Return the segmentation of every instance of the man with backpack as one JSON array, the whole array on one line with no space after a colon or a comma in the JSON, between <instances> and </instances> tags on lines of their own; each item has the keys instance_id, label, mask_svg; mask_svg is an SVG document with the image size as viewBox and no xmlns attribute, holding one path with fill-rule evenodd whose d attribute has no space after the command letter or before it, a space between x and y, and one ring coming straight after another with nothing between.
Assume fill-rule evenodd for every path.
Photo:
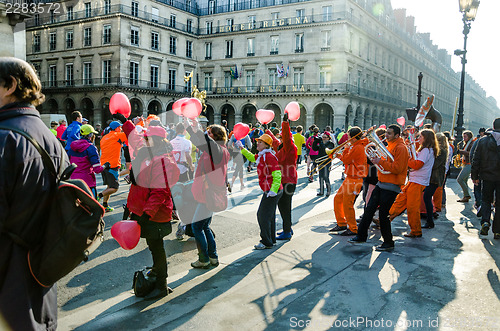
<instances>
[{"instance_id":1,"label":"man with backpack","mask_svg":"<svg viewBox=\"0 0 500 331\"><path fill-rule=\"evenodd\" d=\"M493 130L487 130L484 137L479 140L472 160L471 173L471 177L474 185L478 185L481 179L483 183L482 190L481 219L481 226L480 235L487 236L490 228L490 223L492 203L495 203L495 214L493 224L493 229L494 239L500 239L500 214L498 211L498 205L500 193L500 118L496 118L493 123ZM496 196L496 202L493 200Z\"/></svg>"},{"instance_id":2,"label":"man with backpack","mask_svg":"<svg viewBox=\"0 0 500 331\"><path fill-rule=\"evenodd\" d=\"M41 287L31 275L27 259L28 248L18 243L20 238L31 245L38 245L42 238L40 235L47 224L52 195L56 182L49 171L44 171L45 167L41 156L34 146L23 135L8 129L0 129L0 197L0 275L0 315L10 329L17 330L55 330L57 326L57 299L56 286ZM0 57L0 126L13 128L27 131L48 153L56 168L60 167L61 157L64 151L59 142L42 121L35 107L42 103L45 97L41 92L41 84L33 68L26 62L17 58Z\"/></svg>"}]
</instances>

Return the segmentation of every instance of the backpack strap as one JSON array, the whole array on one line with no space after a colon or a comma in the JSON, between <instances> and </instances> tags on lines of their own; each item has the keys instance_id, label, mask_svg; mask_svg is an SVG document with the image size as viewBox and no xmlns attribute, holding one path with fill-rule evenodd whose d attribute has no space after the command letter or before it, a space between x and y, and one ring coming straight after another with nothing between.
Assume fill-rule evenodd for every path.
<instances>
[{"instance_id":1,"label":"backpack strap","mask_svg":"<svg viewBox=\"0 0 500 331\"><path fill-rule=\"evenodd\" d=\"M213 161L212 152L210 144L211 140L209 137L207 140L207 143L209 152L210 160L212 168L212 171L215 171L214 163Z\"/></svg>"},{"instance_id":2,"label":"backpack strap","mask_svg":"<svg viewBox=\"0 0 500 331\"><path fill-rule=\"evenodd\" d=\"M41 156L44 164L48 169L51 174L58 180L60 179L63 171L62 166L64 162L65 156L65 152L60 155L62 155L61 159L61 163L59 168L59 172L57 174L56 172L54 164L47 151L42 147L40 145L30 134L22 130L10 126L0 125L0 129L13 131L21 135L27 139L37 150Z\"/></svg>"}]
</instances>

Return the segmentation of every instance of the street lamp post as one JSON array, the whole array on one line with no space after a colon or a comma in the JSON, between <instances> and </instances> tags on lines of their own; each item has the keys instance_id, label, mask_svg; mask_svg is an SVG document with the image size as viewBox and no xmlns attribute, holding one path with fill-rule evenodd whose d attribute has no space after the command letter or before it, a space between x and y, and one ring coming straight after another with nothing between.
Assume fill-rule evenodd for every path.
<instances>
[{"instance_id":1,"label":"street lamp post","mask_svg":"<svg viewBox=\"0 0 500 331\"><path fill-rule=\"evenodd\" d=\"M466 49L467 41L467 37L471 27L471 22L475 19L480 1L478 0L459 0L459 6L460 10L463 14L463 18L462 20L464 24L463 32L464 36L464 45L463 50L455 50L454 54L461 57L462 69L461 76L461 80L459 100L458 111L457 126L454 128L456 132L456 143L460 142L462 139L462 134L465 129L463 126L464 122L464 97L465 75L465 64L467 63L466 56L467 51Z\"/></svg>"}]
</instances>

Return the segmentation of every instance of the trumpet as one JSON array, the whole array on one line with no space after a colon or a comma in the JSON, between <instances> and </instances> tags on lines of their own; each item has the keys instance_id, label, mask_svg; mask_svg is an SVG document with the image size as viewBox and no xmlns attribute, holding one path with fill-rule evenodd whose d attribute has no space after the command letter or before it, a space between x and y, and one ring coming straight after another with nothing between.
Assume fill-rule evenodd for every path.
<instances>
[{"instance_id":1,"label":"trumpet","mask_svg":"<svg viewBox=\"0 0 500 331\"><path fill-rule=\"evenodd\" d=\"M368 133L368 138L371 142L365 146L365 153L368 158L372 160L376 158L385 159L391 160L393 163L394 158L390 152L387 149L383 143L383 140L380 140L378 136L373 132ZM391 171L386 171L383 167L376 163L375 166L382 174L389 174Z\"/></svg>"}]
</instances>

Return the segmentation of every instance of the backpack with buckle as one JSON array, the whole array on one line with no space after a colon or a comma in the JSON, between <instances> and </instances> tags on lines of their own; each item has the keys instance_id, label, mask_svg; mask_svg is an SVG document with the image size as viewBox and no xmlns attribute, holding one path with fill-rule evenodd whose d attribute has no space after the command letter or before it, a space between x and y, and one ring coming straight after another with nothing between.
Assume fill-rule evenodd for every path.
<instances>
[{"instance_id":1,"label":"backpack with buckle","mask_svg":"<svg viewBox=\"0 0 500 331\"><path fill-rule=\"evenodd\" d=\"M52 193L53 198L51 202L44 233L40 235L41 240L37 243L28 243L20 236L4 228L2 232L6 233L14 242L28 249L27 259L30 271L35 280L43 287L49 287L76 268L81 262L88 260L88 255L98 247L103 238L104 224L103 218L104 209L94 197L86 183L81 180L69 179L76 166L72 164L65 169L63 168L66 152L62 150L61 164L57 173L53 162L46 150L28 133L13 127L0 125L0 129L13 131L25 137L37 150L41 155L44 166L48 169L56 184Z\"/></svg>"}]
</instances>

